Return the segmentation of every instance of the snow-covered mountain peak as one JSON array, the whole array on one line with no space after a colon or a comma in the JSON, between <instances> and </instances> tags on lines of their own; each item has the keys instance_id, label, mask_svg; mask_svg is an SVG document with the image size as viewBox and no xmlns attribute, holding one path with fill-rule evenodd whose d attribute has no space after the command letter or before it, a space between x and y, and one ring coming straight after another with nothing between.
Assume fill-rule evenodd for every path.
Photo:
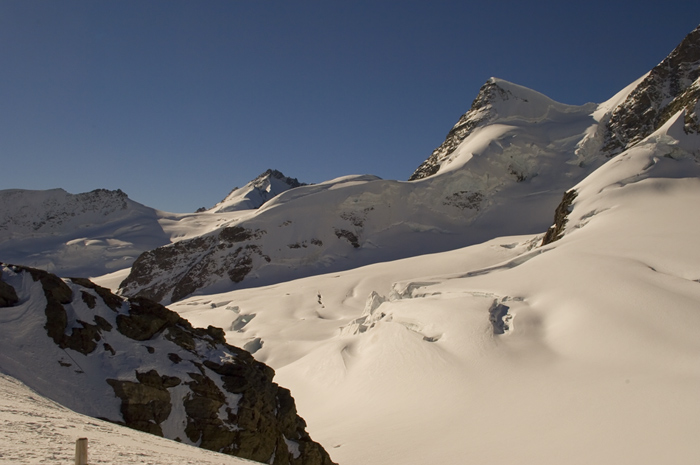
<instances>
[{"instance_id":1,"label":"snow-covered mountain peak","mask_svg":"<svg viewBox=\"0 0 700 465\"><path fill-rule=\"evenodd\" d=\"M209 212L219 213L252 209L256 209L277 195L290 189L306 185L300 182L295 178L288 177L278 170L269 169L263 173L240 189L235 187L228 196L212 208Z\"/></svg>"},{"instance_id":2,"label":"snow-covered mountain peak","mask_svg":"<svg viewBox=\"0 0 700 465\"><path fill-rule=\"evenodd\" d=\"M593 104L587 104L583 106L563 104L554 100L539 92L505 80L491 77L482 88L477 99L481 107L488 109L491 117L491 122L504 122L512 119L536 122L555 119L562 114L586 112L594 108Z\"/></svg>"},{"instance_id":3,"label":"snow-covered mountain peak","mask_svg":"<svg viewBox=\"0 0 700 465\"><path fill-rule=\"evenodd\" d=\"M266 192L270 193L284 189L298 187L305 184L301 183L295 178L286 177L283 173L277 170L269 169L253 180L251 183L256 187Z\"/></svg>"},{"instance_id":4,"label":"snow-covered mountain peak","mask_svg":"<svg viewBox=\"0 0 700 465\"><path fill-rule=\"evenodd\" d=\"M452 158L453 152L471 135L478 129L490 125L504 124L511 125L530 125L550 122L565 123L576 117L586 117L596 110L597 104L591 103L579 106L560 103L534 90L497 78L492 77L482 86L469 111L462 116L447 135L445 140L412 175L409 180L418 180L434 175Z\"/></svg>"}]
</instances>

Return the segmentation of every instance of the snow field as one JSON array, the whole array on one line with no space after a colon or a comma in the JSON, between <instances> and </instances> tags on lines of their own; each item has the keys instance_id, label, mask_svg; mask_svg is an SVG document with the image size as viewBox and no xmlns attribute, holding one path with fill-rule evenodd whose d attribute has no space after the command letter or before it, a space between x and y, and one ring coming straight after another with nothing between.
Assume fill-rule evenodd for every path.
<instances>
[{"instance_id":1,"label":"snow field","mask_svg":"<svg viewBox=\"0 0 700 465\"><path fill-rule=\"evenodd\" d=\"M696 337L700 322L700 249L693 247L700 220L695 213L700 191L697 165L693 160L693 140L670 136L673 121L646 143L618 156L580 184L563 239L539 249L540 235L503 238L452 252L422 256L260 288L191 298L172 307L199 326L214 321L228 327L236 315L210 303L220 300L255 317L238 330L227 331L228 341L237 345L258 337L264 343L255 356L277 369L277 382L290 387L312 435L342 464L508 463L569 464L628 464L691 463L700 459L700 447L694 437L700 426L700 340ZM495 330L498 317L506 325L502 335Z\"/></svg>"}]
</instances>

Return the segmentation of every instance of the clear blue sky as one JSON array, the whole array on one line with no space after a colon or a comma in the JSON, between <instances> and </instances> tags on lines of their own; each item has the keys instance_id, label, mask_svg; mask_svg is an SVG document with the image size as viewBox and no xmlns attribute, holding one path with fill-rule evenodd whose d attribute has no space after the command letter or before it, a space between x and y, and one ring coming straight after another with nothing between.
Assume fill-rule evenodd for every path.
<instances>
[{"instance_id":1,"label":"clear blue sky","mask_svg":"<svg viewBox=\"0 0 700 465\"><path fill-rule=\"evenodd\" d=\"M236 186L241 186L270 167L305 182L317 182L348 174L374 174L387 179L406 179L442 140L491 75L535 89L563 103L602 102L662 60L700 21L699 1L487 1L337 0L75 1L0 0L0 188L47 189L61 187L74 194L98 188L121 189L136 201L167 211L184 212L214 205Z\"/></svg>"}]
</instances>

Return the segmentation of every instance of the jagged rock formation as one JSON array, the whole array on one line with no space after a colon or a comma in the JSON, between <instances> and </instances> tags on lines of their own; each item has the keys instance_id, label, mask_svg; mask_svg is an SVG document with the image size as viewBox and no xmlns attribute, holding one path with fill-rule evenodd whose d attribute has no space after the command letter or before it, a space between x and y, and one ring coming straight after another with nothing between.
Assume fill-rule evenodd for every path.
<instances>
[{"instance_id":1,"label":"jagged rock formation","mask_svg":"<svg viewBox=\"0 0 700 465\"><path fill-rule=\"evenodd\" d=\"M234 188L227 197L208 211L220 213L225 212L259 208L265 203L281 193L293 188L308 185L297 180L286 176L278 170L269 169L241 188Z\"/></svg>"},{"instance_id":2,"label":"jagged rock formation","mask_svg":"<svg viewBox=\"0 0 700 465\"><path fill-rule=\"evenodd\" d=\"M700 97L700 26L686 36L683 40L660 64L653 68L641 82L629 95L626 100L613 111L607 126L606 142L604 149L610 157L632 146L662 126L669 118L682 109L686 110L686 131L700 132L698 116L698 101Z\"/></svg>"},{"instance_id":3,"label":"jagged rock formation","mask_svg":"<svg viewBox=\"0 0 700 465\"><path fill-rule=\"evenodd\" d=\"M210 326L206 329L194 328L176 313L150 300L138 297L123 299L85 279L76 278L64 280L44 271L25 267L1 264L0 303L4 323L0 329L0 369L49 397L76 411L105 419L143 431L220 452L271 464L295 464L328 465L332 463L326 451L306 434L304 420L298 416L291 393L273 382L274 371L243 350L226 344L223 330Z\"/></svg>"}]
</instances>

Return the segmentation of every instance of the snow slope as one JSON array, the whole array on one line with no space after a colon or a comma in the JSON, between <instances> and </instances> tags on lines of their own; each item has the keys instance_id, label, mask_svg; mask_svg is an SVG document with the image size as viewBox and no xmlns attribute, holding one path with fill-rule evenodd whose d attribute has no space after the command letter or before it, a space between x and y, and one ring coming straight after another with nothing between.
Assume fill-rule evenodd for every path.
<instances>
[{"instance_id":1,"label":"snow slope","mask_svg":"<svg viewBox=\"0 0 700 465\"><path fill-rule=\"evenodd\" d=\"M189 298L172 307L195 323L212 323L226 328L228 342L247 346L277 370L279 378L292 389L315 437L332 448L334 459L343 464L508 463L573 464L607 463L622 464L695 463L700 459L700 446L694 436L700 428L700 267L700 249L695 246L700 217L695 214L700 196L700 137L684 132L681 112L659 130L597 170L574 188L577 193L562 240L540 248L541 236L505 237L459 250L387 263L265 287Z\"/></svg>"},{"instance_id":2,"label":"snow slope","mask_svg":"<svg viewBox=\"0 0 700 465\"><path fill-rule=\"evenodd\" d=\"M204 450L168 440L79 414L41 396L17 380L0 373L0 464L15 464L73 463L75 452L75 443L78 438L88 437L88 459L90 464L150 465L185 465L194 464L217 465L240 465L257 463Z\"/></svg>"},{"instance_id":3,"label":"snow slope","mask_svg":"<svg viewBox=\"0 0 700 465\"><path fill-rule=\"evenodd\" d=\"M693 31L661 64L602 104L567 105L554 101L540 93L500 79L491 78L480 91L471 108L451 130L443 144L415 172L411 182L387 181L366 176L342 178L317 185L295 188L276 197L253 214L230 221L206 235L142 254L119 290L126 295L141 295L168 303L187 296L269 284L322 273L344 270L379 262L454 249L504 235L530 234L545 230L561 195L606 162L611 157L611 141L620 134L637 143L679 110L685 110L684 131L695 133L699 91L694 80L700 72L700 30ZM655 103L654 112L662 116L642 125L633 123L643 117L645 96L667 96Z\"/></svg>"}]
</instances>

